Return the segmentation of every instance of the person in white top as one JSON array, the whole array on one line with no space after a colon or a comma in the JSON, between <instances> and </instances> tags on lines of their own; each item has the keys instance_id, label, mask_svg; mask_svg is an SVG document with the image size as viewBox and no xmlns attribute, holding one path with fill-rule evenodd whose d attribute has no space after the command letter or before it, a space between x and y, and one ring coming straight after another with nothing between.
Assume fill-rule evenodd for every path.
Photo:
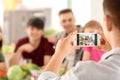
<instances>
[{"instance_id":1,"label":"person in white top","mask_svg":"<svg viewBox=\"0 0 120 80\"><path fill-rule=\"evenodd\" d=\"M68 54L74 50L79 48L78 46L74 46L71 44L74 33L70 34L69 36L65 38L60 40L57 45L57 47L55 53L52 57L52 58L45 69L44 68L44 72L40 75L38 80L120 80L120 0L104 0L103 4L104 14L105 26L103 27L103 31L106 39L110 44L112 48L113 49L103 55L101 61L97 63L95 62L90 61L84 62L78 62L76 66L69 71L64 75L60 77L57 75L61 65L62 61ZM103 36L101 32L100 34Z\"/></svg>"}]
</instances>

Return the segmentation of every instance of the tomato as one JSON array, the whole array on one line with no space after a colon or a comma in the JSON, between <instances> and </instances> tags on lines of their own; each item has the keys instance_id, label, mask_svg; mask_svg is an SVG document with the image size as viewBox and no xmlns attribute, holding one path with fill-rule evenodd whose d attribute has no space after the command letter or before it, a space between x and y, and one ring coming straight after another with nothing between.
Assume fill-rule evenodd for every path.
<instances>
[{"instance_id":1,"label":"tomato","mask_svg":"<svg viewBox=\"0 0 120 80\"><path fill-rule=\"evenodd\" d=\"M3 71L0 71L0 79L2 77L6 77L7 76L7 72Z\"/></svg>"}]
</instances>

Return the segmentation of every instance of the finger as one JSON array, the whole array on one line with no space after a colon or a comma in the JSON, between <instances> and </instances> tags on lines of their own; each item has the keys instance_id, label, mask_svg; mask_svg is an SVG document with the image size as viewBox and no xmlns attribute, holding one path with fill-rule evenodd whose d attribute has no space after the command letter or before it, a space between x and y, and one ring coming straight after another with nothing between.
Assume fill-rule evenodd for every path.
<instances>
[{"instance_id":1,"label":"finger","mask_svg":"<svg viewBox=\"0 0 120 80\"><path fill-rule=\"evenodd\" d=\"M73 46L74 50L79 49L82 47L80 46Z\"/></svg>"},{"instance_id":2,"label":"finger","mask_svg":"<svg viewBox=\"0 0 120 80\"><path fill-rule=\"evenodd\" d=\"M97 29L96 33L102 36L103 37L104 37L104 33L102 31L98 31Z\"/></svg>"},{"instance_id":3,"label":"finger","mask_svg":"<svg viewBox=\"0 0 120 80\"><path fill-rule=\"evenodd\" d=\"M97 35L98 33L101 37L102 38L106 41L107 41L103 32L104 31L97 31Z\"/></svg>"},{"instance_id":4,"label":"finger","mask_svg":"<svg viewBox=\"0 0 120 80\"><path fill-rule=\"evenodd\" d=\"M73 37L77 34L77 31L76 31L72 32L72 33L68 35L69 36L65 38L67 39L69 39L67 40L72 41Z\"/></svg>"},{"instance_id":5,"label":"finger","mask_svg":"<svg viewBox=\"0 0 120 80\"><path fill-rule=\"evenodd\" d=\"M66 38L62 38L57 41L60 42L64 40Z\"/></svg>"},{"instance_id":6,"label":"finger","mask_svg":"<svg viewBox=\"0 0 120 80\"><path fill-rule=\"evenodd\" d=\"M58 40L57 44L62 42L64 39L65 38L60 38L62 39Z\"/></svg>"}]
</instances>

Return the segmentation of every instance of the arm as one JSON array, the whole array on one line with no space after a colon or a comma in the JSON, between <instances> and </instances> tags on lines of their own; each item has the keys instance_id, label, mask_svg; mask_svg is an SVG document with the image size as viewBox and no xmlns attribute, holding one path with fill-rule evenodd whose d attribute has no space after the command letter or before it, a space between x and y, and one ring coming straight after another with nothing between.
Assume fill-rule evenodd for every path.
<instances>
[{"instance_id":1,"label":"arm","mask_svg":"<svg viewBox=\"0 0 120 80\"><path fill-rule=\"evenodd\" d=\"M6 66L4 57L1 50L0 51L0 71L7 71L7 66Z\"/></svg>"},{"instance_id":2,"label":"arm","mask_svg":"<svg viewBox=\"0 0 120 80\"><path fill-rule=\"evenodd\" d=\"M63 57L59 55L58 56L56 52L52 57L45 69L44 71L51 71L57 74L58 74L60 68L63 60L64 59L64 55Z\"/></svg>"},{"instance_id":3,"label":"arm","mask_svg":"<svg viewBox=\"0 0 120 80\"><path fill-rule=\"evenodd\" d=\"M46 66L50 60L51 56L47 55L45 55L44 58L44 66Z\"/></svg>"},{"instance_id":4,"label":"arm","mask_svg":"<svg viewBox=\"0 0 120 80\"><path fill-rule=\"evenodd\" d=\"M18 65L20 60L21 60L22 56L22 53L25 52L29 53L33 51L35 49L31 44L27 43L28 44L25 44L19 47L17 50L12 56L10 60L10 66L14 65Z\"/></svg>"},{"instance_id":5,"label":"arm","mask_svg":"<svg viewBox=\"0 0 120 80\"><path fill-rule=\"evenodd\" d=\"M48 41L53 44L56 45L59 39L60 40L63 36L64 32L59 32L53 36L47 36Z\"/></svg>"},{"instance_id":6,"label":"arm","mask_svg":"<svg viewBox=\"0 0 120 80\"><path fill-rule=\"evenodd\" d=\"M81 47L77 46L73 46L72 43L73 36L76 34L70 34L67 38L63 39L60 40L57 45L56 50L50 61L46 67L44 71L51 71L57 74L60 68L62 62L65 57L69 54L76 49L78 49Z\"/></svg>"},{"instance_id":7,"label":"arm","mask_svg":"<svg viewBox=\"0 0 120 80\"><path fill-rule=\"evenodd\" d=\"M117 80L116 78L117 76L118 80L119 80L119 75L120 74L116 72L119 72L116 70L120 68L118 67L117 69L115 64L114 66L114 60L113 58L112 62L111 64L111 60L105 60L98 63L90 61L84 62L78 62L76 66L68 71L66 74L60 77L59 77L55 74L51 72L48 72L48 71L41 74L39 78L37 79L40 80L112 80L116 79ZM113 76L110 76L111 75Z\"/></svg>"},{"instance_id":8,"label":"arm","mask_svg":"<svg viewBox=\"0 0 120 80\"><path fill-rule=\"evenodd\" d=\"M91 59L91 57L90 52L86 51L84 51L82 61L92 60Z\"/></svg>"},{"instance_id":9,"label":"arm","mask_svg":"<svg viewBox=\"0 0 120 80\"><path fill-rule=\"evenodd\" d=\"M13 54L10 60L10 66L14 65L18 65L20 60L22 57L22 51L19 47L17 51L15 51L17 52Z\"/></svg>"},{"instance_id":10,"label":"arm","mask_svg":"<svg viewBox=\"0 0 120 80\"><path fill-rule=\"evenodd\" d=\"M45 42L44 46L45 44L44 49L44 66L42 67L45 67L48 63L50 60L50 59L54 52L53 45L54 44L51 44L46 38Z\"/></svg>"},{"instance_id":11,"label":"arm","mask_svg":"<svg viewBox=\"0 0 120 80\"><path fill-rule=\"evenodd\" d=\"M61 66L62 61L68 54L76 49L78 49L81 47L77 46L73 46L71 45L72 37L70 36L74 36L72 34L71 35L64 39L62 39L58 42L55 53L52 57L50 61L44 70L46 72L43 72L40 76L38 80L44 80L42 79L47 80L81 80L79 79L84 80L82 79L87 80L108 80L106 79L110 80L114 80L115 76L113 79L113 76L109 76L109 73L110 74L114 75L112 74L116 73L117 70L114 70L116 65L113 65L114 63L115 62L113 58L112 61L113 59L112 63L113 62L112 64L111 62L111 57L110 60L105 60L98 63L90 61L85 62L81 62L77 63L78 64L74 67L76 68L73 68L67 73L63 76L59 78L56 74L53 73L58 73L58 72L60 68L60 64ZM109 77L106 77L104 76L108 76ZM117 74L116 77L118 77ZM112 67L113 69L110 68ZM105 75L102 75L103 74ZM92 76L94 77L91 77Z\"/></svg>"}]
</instances>

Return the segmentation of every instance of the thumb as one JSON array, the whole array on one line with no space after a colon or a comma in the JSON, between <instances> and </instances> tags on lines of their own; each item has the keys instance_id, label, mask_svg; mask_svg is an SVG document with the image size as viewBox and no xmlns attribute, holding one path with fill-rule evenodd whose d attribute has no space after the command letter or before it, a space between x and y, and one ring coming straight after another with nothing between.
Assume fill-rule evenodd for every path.
<instances>
[{"instance_id":1,"label":"thumb","mask_svg":"<svg viewBox=\"0 0 120 80\"><path fill-rule=\"evenodd\" d=\"M73 42L72 41L73 37L77 34L77 31L73 32L66 37L68 40L69 41Z\"/></svg>"}]
</instances>

